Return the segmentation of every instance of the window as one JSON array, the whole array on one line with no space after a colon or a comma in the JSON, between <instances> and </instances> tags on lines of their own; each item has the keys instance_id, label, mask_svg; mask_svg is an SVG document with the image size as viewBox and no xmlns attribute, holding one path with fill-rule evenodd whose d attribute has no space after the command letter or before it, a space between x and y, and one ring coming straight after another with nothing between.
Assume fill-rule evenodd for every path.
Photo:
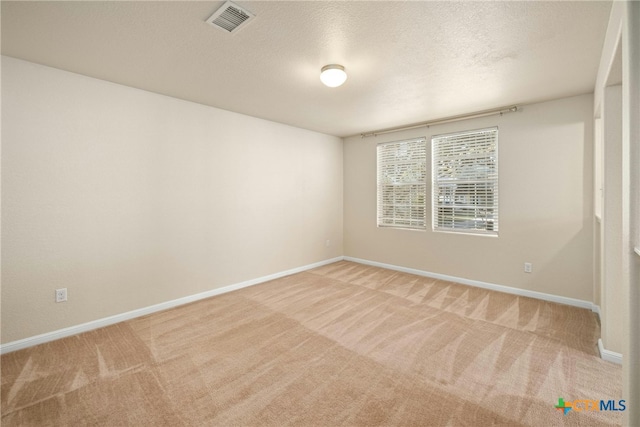
<instances>
[{"instance_id":1,"label":"window","mask_svg":"<svg viewBox=\"0 0 640 427\"><path fill-rule=\"evenodd\" d=\"M498 128L492 128L432 137L433 187L433 229L440 231L454 231L489 234L497 234L498 230Z\"/></svg>"},{"instance_id":2,"label":"window","mask_svg":"<svg viewBox=\"0 0 640 427\"><path fill-rule=\"evenodd\" d=\"M377 145L377 169L378 173L377 210L377 222L379 227L390 227L414 229L425 229L426 225L426 138L385 143Z\"/></svg>"}]
</instances>

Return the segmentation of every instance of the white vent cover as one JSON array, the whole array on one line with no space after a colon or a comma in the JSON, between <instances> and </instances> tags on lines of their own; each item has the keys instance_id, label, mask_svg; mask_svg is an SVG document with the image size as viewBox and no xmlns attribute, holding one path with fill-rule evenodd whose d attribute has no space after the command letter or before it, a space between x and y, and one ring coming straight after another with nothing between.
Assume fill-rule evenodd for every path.
<instances>
[{"instance_id":1,"label":"white vent cover","mask_svg":"<svg viewBox=\"0 0 640 427\"><path fill-rule=\"evenodd\" d=\"M229 33L234 33L245 26L249 21L255 17L252 13L229 1L227 1L212 15L206 20L207 23L213 26L221 29Z\"/></svg>"}]
</instances>

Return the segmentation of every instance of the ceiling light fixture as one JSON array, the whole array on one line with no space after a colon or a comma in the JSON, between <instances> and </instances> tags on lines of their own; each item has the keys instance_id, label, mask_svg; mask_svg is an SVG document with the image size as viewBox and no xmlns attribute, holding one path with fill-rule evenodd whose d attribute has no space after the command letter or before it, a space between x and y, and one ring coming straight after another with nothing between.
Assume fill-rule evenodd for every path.
<instances>
[{"instance_id":1,"label":"ceiling light fixture","mask_svg":"<svg viewBox=\"0 0 640 427\"><path fill-rule=\"evenodd\" d=\"M347 80L347 75L343 66L336 64L325 65L321 70L320 79L322 83L329 87L337 87L343 84Z\"/></svg>"}]
</instances>

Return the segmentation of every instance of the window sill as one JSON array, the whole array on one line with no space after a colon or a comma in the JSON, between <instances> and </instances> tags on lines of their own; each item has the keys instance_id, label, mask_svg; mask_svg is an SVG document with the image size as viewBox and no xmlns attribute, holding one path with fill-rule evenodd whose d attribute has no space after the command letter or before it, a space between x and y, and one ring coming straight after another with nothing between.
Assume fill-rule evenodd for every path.
<instances>
[{"instance_id":1,"label":"window sill","mask_svg":"<svg viewBox=\"0 0 640 427\"><path fill-rule=\"evenodd\" d=\"M432 229L433 232L447 234L461 235L470 236L476 236L487 237L498 238L500 234L496 233L479 232L465 231L456 231L440 229Z\"/></svg>"},{"instance_id":2,"label":"window sill","mask_svg":"<svg viewBox=\"0 0 640 427\"><path fill-rule=\"evenodd\" d=\"M410 231L414 231L423 232L427 230L426 227L416 228L398 226L384 225L377 225L377 228L380 229L399 230Z\"/></svg>"}]
</instances>

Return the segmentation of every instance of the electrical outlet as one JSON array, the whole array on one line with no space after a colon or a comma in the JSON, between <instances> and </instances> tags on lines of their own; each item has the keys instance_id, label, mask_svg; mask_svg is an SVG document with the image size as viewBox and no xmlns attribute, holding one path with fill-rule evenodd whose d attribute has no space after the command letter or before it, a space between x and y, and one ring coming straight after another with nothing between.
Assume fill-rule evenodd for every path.
<instances>
[{"instance_id":1,"label":"electrical outlet","mask_svg":"<svg viewBox=\"0 0 640 427\"><path fill-rule=\"evenodd\" d=\"M532 271L532 263L525 262L524 265L524 272L527 273L531 273Z\"/></svg>"},{"instance_id":2,"label":"electrical outlet","mask_svg":"<svg viewBox=\"0 0 640 427\"><path fill-rule=\"evenodd\" d=\"M330 241L328 238L325 243L326 248L327 247L330 247Z\"/></svg>"},{"instance_id":3,"label":"electrical outlet","mask_svg":"<svg viewBox=\"0 0 640 427\"><path fill-rule=\"evenodd\" d=\"M67 288L60 288L62 289L57 289L55 292L56 302L58 303L67 301Z\"/></svg>"}]
</instances>

